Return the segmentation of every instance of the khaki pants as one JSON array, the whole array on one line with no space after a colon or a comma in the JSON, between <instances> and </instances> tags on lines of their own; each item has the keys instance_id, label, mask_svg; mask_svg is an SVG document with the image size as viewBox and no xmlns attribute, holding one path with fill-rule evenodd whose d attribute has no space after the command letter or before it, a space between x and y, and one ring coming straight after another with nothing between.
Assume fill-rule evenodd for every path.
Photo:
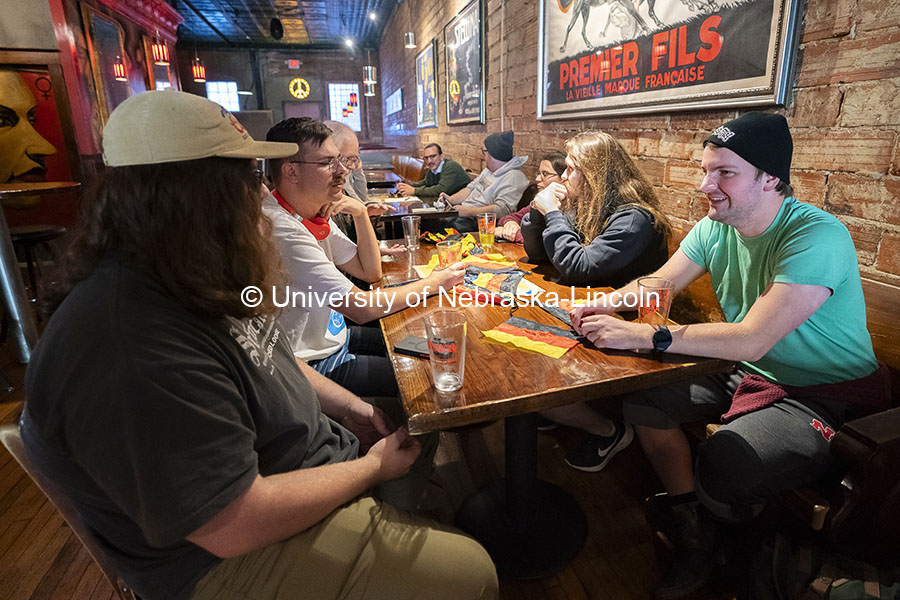
<instances>
[{"instance_id":1,"label":"khaki pants","mask_svg":"<svg viewBox=\"0 0 900 600\"><path fill-rule=\"evenodd\" d=\"M192 600L278 600L319 599L400 600L408 599L439 600L497 599L499 594L495 568L486 551L474 540L449 528L382 503L366 496L338 509L317 525L286 540L234 558L225 559L204 576L195 588Z\"/></svg>"}]
</instances>

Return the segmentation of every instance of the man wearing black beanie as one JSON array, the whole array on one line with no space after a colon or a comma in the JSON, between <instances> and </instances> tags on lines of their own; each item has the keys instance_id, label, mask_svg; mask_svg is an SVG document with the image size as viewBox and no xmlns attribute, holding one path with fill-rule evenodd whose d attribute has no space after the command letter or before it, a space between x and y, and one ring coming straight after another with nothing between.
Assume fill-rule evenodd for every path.
<instances>
[{"instance_id":1,"label":"man wearing black beanie","mask_svg":"<svg viewBox=\"0 0 900 600\"><path fill-rule=\"evenodd\" d=\"M511 130L492 134L485 138L482 150L486 166L479 176L464 188L451 196L443 193L438 197L457 207L459 217L446 224L462 231L477 231L475 218L479 213L494 212L498 219L516 211L523 192L529 183L527 176L522 172L521 167L527 160L528 156L515 156L513 150L514 134Z\"/></svg>"},{"instance_id":2,"label":"man wearing black beanie","mask_svg":"<svg viewBox=\"0 0 900 600\"><path fill-rule=\"evenodd\" d=\"M727 322L664 327L621 321L610 316L617 309L602 301L573 313L575 328L599 348L643 348L736 361L738 367L731 372L631 395L624 400L623 414L637 432L640 442L667 491L649 500L647 509L676 545L673 562L665 568L656 599L684 598L705 584L710 574L716 529L712 516L730 520L750 519L770 496L821 477L832 466L828 442L845 420L890 407L889 374L877 364L868 332L856 251L847 228L833 215L796 199L789 184L792 141L786 120L780 115L752 111L715 129L704 142L702 191L709 201L708 215L696 224L667 263L652 275L672 280L676 293L708 271ZM725 423L700 449L695 462L680 423L701 421ZM616 291L622 294L639 291L634 282Z\"/></svg>"}]
</instances>

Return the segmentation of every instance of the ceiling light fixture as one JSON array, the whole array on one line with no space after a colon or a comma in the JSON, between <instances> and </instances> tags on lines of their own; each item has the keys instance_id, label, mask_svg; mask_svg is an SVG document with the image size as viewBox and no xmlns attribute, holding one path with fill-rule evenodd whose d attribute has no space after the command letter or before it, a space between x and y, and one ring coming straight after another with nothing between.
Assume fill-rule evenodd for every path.
<instances>
[{"instance_id":1,"label":"ceiling light fixture","mask_svg":"<svg viewBox=\"0 0 900 600\"><path fill-rule=\"evenodd\" d=\"M199 57L196 55L192 65L192 73L194 82L199 83L206 83L206 74L205 67Z\"/></svg>"},{"instance_id":2,"label":"ceiling light fixture","mask_svg":"<svg viewBox=\"0 0 900 600\"><path fill-rule=\"evenodd\" d=\"M154 64L162 66L169 66L169 52L166 44L160 40L158 32L151 45L151 49L154 61Z\"/></svg>"},{"instance_id":3,"label":"ceiling light fixture","mask_svg":"<svg viewBox=\"0 0 900 600\"><path fill-rule=\"evenodd\" d=\"M375 66L371 64L370 56L370 52L367 48L367 63L364 67L364 72L363 83L367 85L374 85L377 81L377 71Z\"/></svg>"},{"instance_id":4,"label":"ceiling light fixture","mask_svg":"<svg viewBox=\"0 0 900 600\"><path fill-rule=\"evenodd\" d=\"M354 45L354 44L353 40L349 38L345 38L345 44L348 48L352 48Z\"/></svg>"},{"instance_id":5,"label":"ceiling light fixture","mask_svg":"<svg viewBox=\"0 0 900 600\"><path fill-rule=\"evenodd\" d=\"M410 49L414 49L417 47L415 39L415 35L412 29L411 4L411 0L406 0L409 25L409 31L406 32L405 37L405 48Z\"/></svg>"},{"instance_id":6,"label":"ceiling light fixture","mask_svg":"<svg viewBox=\"0 0 900 600\"><path fill-rule=\"evenodd\" d=\"M375 21L377 20L377 14L374 12L370 12L369 15L368 14L370 20Z\"/></svg>"}]
</instances>

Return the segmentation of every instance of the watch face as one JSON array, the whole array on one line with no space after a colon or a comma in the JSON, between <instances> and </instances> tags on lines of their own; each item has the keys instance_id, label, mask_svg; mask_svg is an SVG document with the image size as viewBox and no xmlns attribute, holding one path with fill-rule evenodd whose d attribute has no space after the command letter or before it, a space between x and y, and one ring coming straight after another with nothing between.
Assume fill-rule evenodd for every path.
<instances>
[{"instance_id":1,"label":"watch face","mask_svg":"<svg viewBox=\"0 0 900 600\"><path fill-rule=\"evenodd\" d=\"M665 351L670 345L672 341L672 335L666 327L660 326L654 334L652 339L654 350L660 352Z\"/></svg>"}]
</instances>

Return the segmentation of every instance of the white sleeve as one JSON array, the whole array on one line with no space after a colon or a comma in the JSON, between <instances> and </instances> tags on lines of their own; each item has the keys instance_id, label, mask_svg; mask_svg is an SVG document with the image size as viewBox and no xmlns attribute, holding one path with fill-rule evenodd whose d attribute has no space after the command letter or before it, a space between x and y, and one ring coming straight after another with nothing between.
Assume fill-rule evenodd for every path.
<instances>
[{"instance_id":1,"label":"white sleeve","mask_svg":"<svg viewBox=\"0 0 900 600\"><path fill-rule=\"evenodd\" d=\"M331 250L334 264L340 265L348 262L354 258L357 254L357 245L345 235L331 218L329 221L331 234L328 239L331 246Z\"/></svg>"},{"instance_id":2,"label":"white sleeve","mask_svg":"<svg viewBox=\"0 0 900 600\"><path fill-rule=\"evenodd\" d=\"M337 293L343 296L350 292L353 286L352 282L341 273L319 245L314 236L307 231L300 229L304 226L290 217L273 218L273 232L281 253L283 265L288 272L291 280L290 286L293 293ZM355 245L345 237L346 243L352 246L355 254ZM332 226L332 238L338 228ZM346 256L346 246L339 242Z\"/></svg>"}]
</instances>

